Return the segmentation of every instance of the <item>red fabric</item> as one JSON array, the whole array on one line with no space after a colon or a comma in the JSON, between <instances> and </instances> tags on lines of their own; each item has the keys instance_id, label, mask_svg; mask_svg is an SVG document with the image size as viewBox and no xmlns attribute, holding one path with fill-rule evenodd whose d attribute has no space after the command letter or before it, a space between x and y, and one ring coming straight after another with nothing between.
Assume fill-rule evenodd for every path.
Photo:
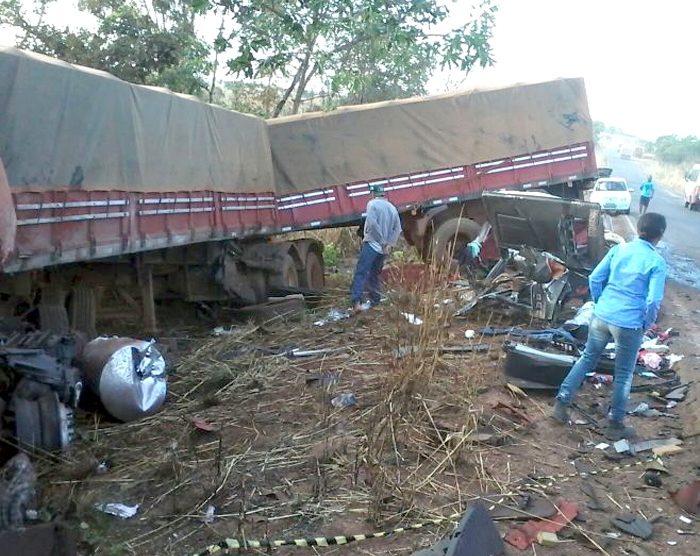
<instances>
[{"instance_id":1,"label":"red fabric","mask_svg":"<svg viewBox=\"0 0 700 556\"><path fill-rule=\"evenodd\" d=\"M555 533L559 531L569 523L578 513L578 509L577 504L564 499L559 499L555 504L559 511L553 516L546 520L530 520L519 526L510 530L505 537L505 541L519 549L524 550L536 542L538 532L546 532Z\"/></svg>"}]
</instances>

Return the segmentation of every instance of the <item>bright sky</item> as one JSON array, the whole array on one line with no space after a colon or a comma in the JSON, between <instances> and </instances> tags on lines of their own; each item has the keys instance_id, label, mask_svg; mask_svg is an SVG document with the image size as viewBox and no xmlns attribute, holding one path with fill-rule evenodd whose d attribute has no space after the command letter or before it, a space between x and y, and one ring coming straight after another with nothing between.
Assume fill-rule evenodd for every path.
<instances>
[{"instance_id":1,"label":"bright sky","mask_svg":"<svg viewBox=\"0 0 700 556\"><path fill-rule=\"evenodd\" d=\"M518 0L497 0L500 6L493 40L495 67L477 70L464 79L458 74L437 75L429 84L430 92L443 92L448 89L544 80L557 77L585 77L592 118L648 139L667 134L700 135L700 70L696 58L700 48L700 3L693 0ZM59 0L46 19L64 26L81 20L74 11L76 0ZM12 32L0 28L0 44L12 44ZM458 0L452 8L458 20L461 5L471 5L465 0Z\"/></svg>"}]
</instances>

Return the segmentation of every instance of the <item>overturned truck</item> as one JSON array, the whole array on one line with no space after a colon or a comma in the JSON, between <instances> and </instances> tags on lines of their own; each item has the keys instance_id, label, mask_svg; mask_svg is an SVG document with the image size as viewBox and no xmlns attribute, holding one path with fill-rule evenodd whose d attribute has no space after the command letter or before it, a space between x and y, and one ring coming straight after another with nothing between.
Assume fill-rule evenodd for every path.
<instances>
[{"instance_id":1,"label":"overturned truck","mask_svg":"<svg viewBox=\"0 0 700 556\"><path fill-rule=\"evenodd\" d=\"M381 183L401 212L405 237L427 257L474 237L487 217L480 200L483 190L544 190L574 199L597 178L591 123L582 79L569 79L345 108L326 114L310 114L268 121L231 111L161 89L129 84L104 73L14 49L0 50L0 315L33 315L39 327L61 333L72 327L94 336L97 310L112 303L133 308L150 330L156 327L155 303L177 298L192 302L231 300L240 305L263 303L270 295L299 287L317 291L324 283L322 244L311 238L284 239L281 234L359 224L373 183Z\"/></svg>"}]
</instances>

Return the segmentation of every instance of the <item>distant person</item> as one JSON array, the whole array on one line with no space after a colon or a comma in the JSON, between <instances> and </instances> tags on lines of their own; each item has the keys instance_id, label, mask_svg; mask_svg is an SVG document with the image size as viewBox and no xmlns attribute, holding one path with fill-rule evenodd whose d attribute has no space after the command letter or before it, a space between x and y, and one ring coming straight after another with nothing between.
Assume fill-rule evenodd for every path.
<instances>
[{"instance_id":1,"label":"distant person","mask_svg":"<svg viewBox=\"0 0 700 556\"><path fill-rule=\"evenodd\" d=\"M641 184L640 188L640 192L639 211L640 215L644 214L647 210L650 202L654 194L655 187L650 174L646 181Z\"/></svg>"},{"instance_id":2,"label":"distant person","mask_svg":"<svg viewBox=\"0 0 700 556\"><path fill-rule=\"evenodd\" d=\"M397 242L401 233L401 224L399 214L395 206L384 198L385 193L383 187L375 185L369 187L374 196L367 204L362 246L355 271L351 288L351 301L355 312L363 310L365 289L369 294L369 301L372 306L378 304L381 299L381 274L385 259Z\"/></svg>"},{"instance_id":3,"label":"distant person","mask_svg":"<svg viewBox=\"0 0 700 556\"><path fill-rule=\"evenodd\" d=\"M638 238L628 243L614 246L589 276L590 291L595 307L584 352L563 381L558 392L552 416L566 425L569 421L568 409L587 374L595 370L602 353L611 338L615 343L614 382L606 437L612 440L634 437L634 430L623 425L638 354L644 331L655 324L663 296L667 270L665 262L655 247L664 234L666 227L665 217L656 213L645 213L637 220Z\"/></svg>"}]
</instances>

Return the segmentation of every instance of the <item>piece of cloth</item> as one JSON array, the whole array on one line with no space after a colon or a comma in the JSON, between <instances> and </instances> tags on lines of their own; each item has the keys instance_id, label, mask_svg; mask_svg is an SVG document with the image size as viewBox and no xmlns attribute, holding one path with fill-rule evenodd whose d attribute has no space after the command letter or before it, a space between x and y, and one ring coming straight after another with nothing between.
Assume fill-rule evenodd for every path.
<instances>
[{"instance_id":1,"label":"piece of cloth","mask_svg":"<svg viewBox=\"0 0 700 556\"><path fill-rule=\"evenodd\" d=\"M664 288L667 271L666 263L651 243L638 238L630 242L614 246L589 276L589 286L592 298L595 303L594 315L612 325L630 329L646 329L655 323L664 293Z\"/></svg>"},{"instance_id":2,"label":"piece of cloth","mask_svg":"<svg viewBox=\"0 0 700 556\"><path fill-rule=\"evenodd\" d=\"M383 267L385 256L377 252L370 246L368 242L363 242L361 250L356 267L351 288L351 302L354 304L362 303L365 291L368 290L370 302L374 305L378 304L381 299L381 279L380 275Z\"/></svg>"},{"instance_id":3,"label":"piece of cloth","mask_svg":"<svg viewBox=\"0 0 700 556\"><path fill-rule=\"evenodd\" d=\"M616 345L616 352L614 368L614 378L611 405L611 422L622 424L627 411L627 404L632 384L634 371L640 346L643 338L643 331L639 329L632 329L619 327L606 322L598 317L594 317L589 328L589 335L583 354L575 364L562 383L556 398L566 405L571 405L587 374L594 372L606 345L613 339Z\"/></svg>"},{"instance_id":4,"label":"piece of cloth","mask_svg":"<svg viewBox=\"0 0 700 556\"><path fill-rule=\"evenodd\" d=\"M653 197L655 187L652 181L646 181L640 185L640 197L649 198Z\"/></svg>"},{"instance_id":5,"label":"piece of cloth","mask_svg":"<svg viewBox=\"0 0 700 556\"><path fill-rule=\"evenodd\" d=\"M366 215L364 229L364 242L369 243L372 248L379 253L386 255L389 248L395 246L401 233L401 224L399 214L395 206L390 202L383 198L374 198L367 205Z\"/></svg>"}]
</instances>

